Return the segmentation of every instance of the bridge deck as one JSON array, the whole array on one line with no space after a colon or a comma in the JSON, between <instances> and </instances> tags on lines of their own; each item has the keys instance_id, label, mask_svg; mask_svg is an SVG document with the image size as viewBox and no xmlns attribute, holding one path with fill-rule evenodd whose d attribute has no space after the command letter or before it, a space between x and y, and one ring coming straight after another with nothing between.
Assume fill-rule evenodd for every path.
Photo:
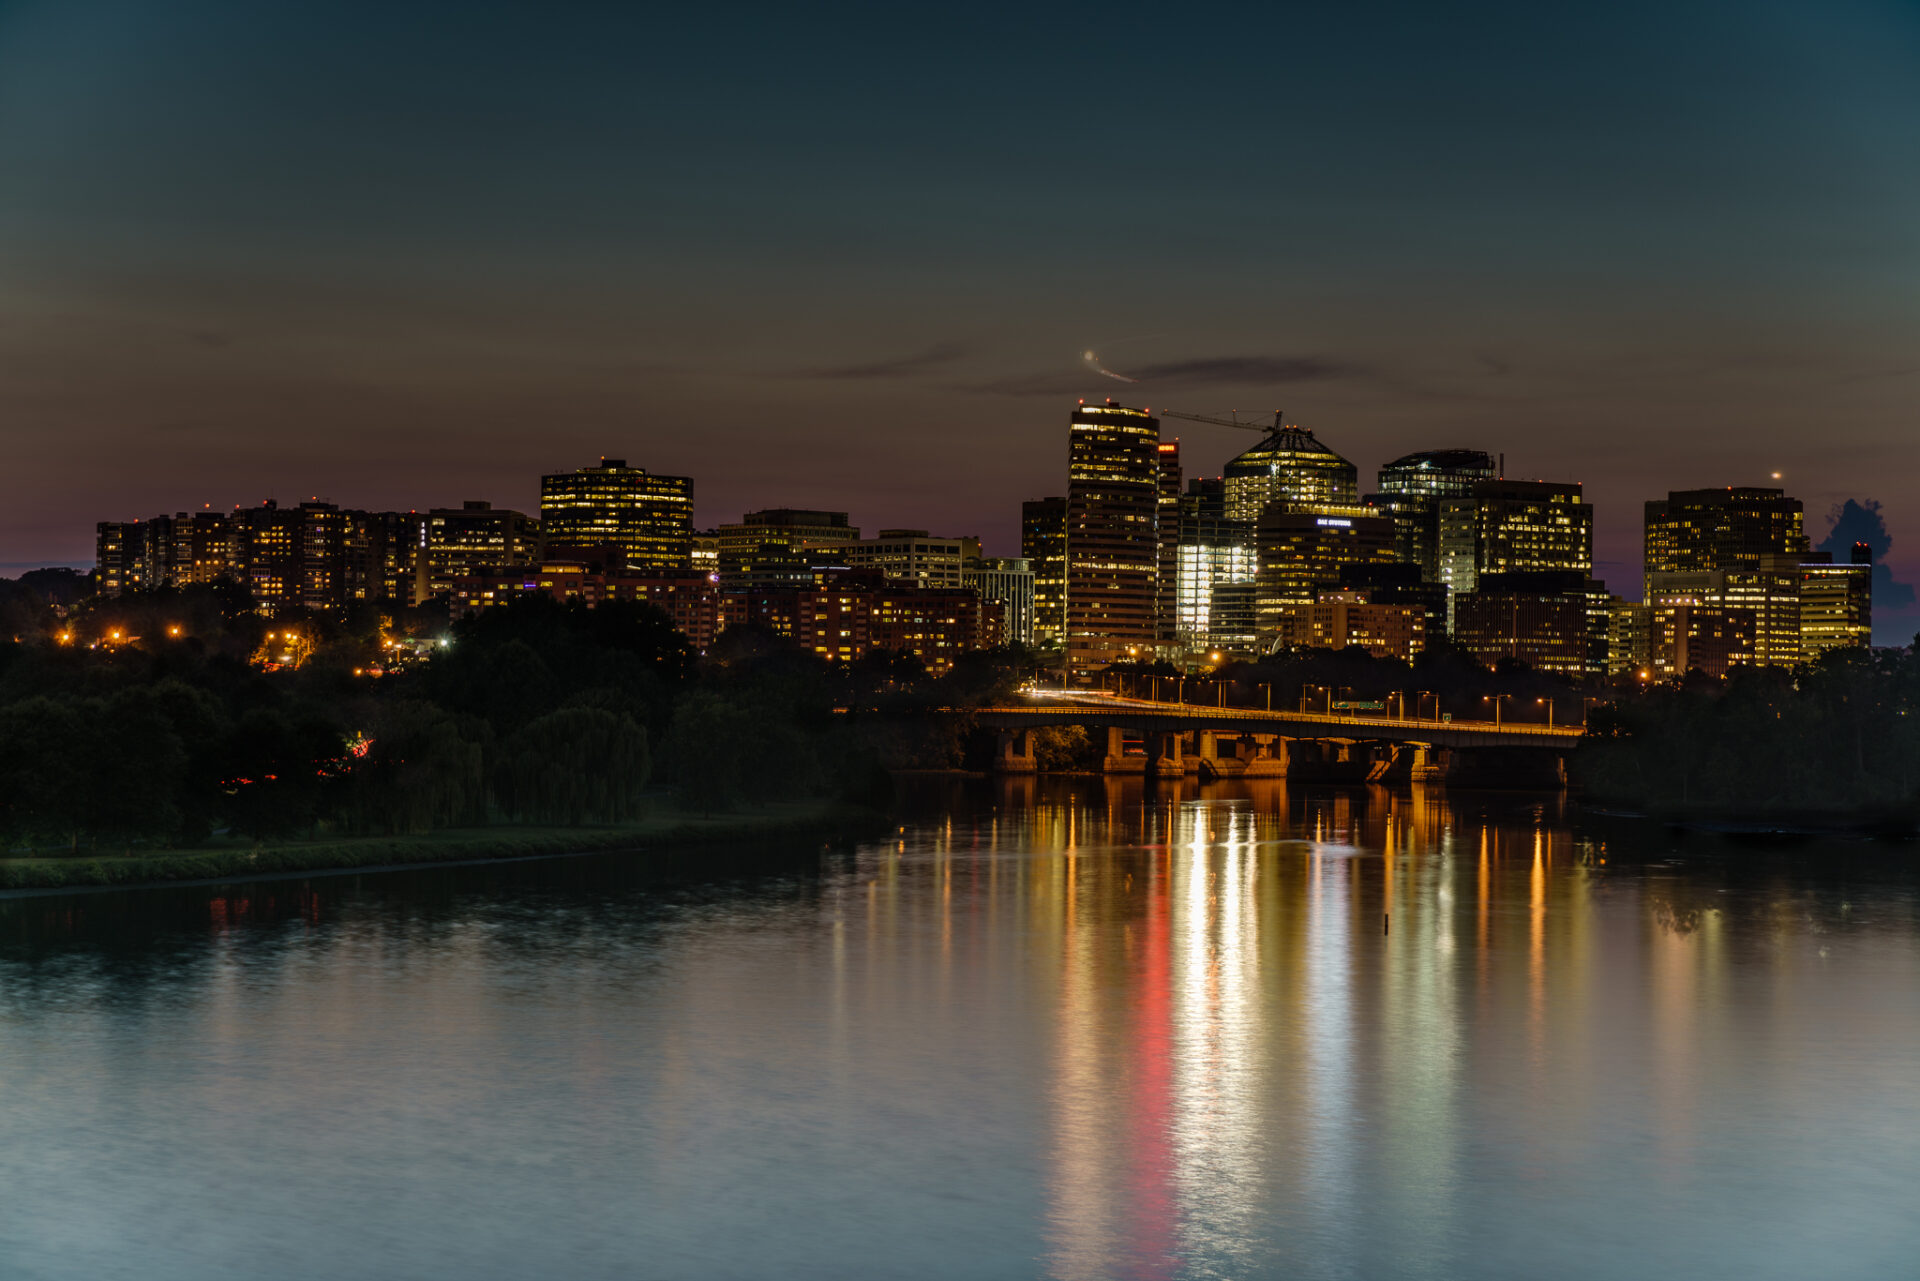
<instances>
[{"instance_id":1,"label":"bridge deck","mask_svg":"<svg viewBox=\"0 0 1920 1281\"><path fill-rule=\"evenodd\" d=\"M1513 746L1564 750L1575 746L1584 733L1583 727L1488 721L1447 721L1194 705L1104 696L1045 692L1026 704L982 709L976 714L981 723L1002 728L1065 724L1115 726L1153 733L1219 729L1232 733L1270 733L1289 738L1330 738L1404 742L1459 747Z\"/></svg>"}]
</instances>

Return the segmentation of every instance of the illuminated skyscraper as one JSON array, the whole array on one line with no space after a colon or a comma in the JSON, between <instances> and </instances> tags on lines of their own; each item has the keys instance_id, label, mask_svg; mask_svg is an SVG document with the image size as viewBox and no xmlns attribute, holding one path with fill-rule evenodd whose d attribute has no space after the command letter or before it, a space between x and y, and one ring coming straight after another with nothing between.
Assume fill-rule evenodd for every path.
<instances>
[{"instance_id":1,"label":"illuminated skyscraper","mask_svg":"<svg viewBox=\"0 0 1920 1281\"><path fill-rule=\"evenodd\" d=\"M437 508L428 512L422 523L421 554L414 558L415 586L412 596L416 603L450 592L456 579L488 571L520 568L536 564L541 558L540 522L520 512L495 508L487 501L466 501L461 508Z\"/></svg>"},{"instance_id":2,"label":"illuminated skyscraper","mask_svg":"<svg viewBox=\"0 0 1920 1281\"><path fill-rule=\"evenodd\" d=\"M1356 467L1316 439L1312 431L1292 424L1272 429L1260 443L1231 460L1223 469L1228 519L1253 524L1269 503L1280 502L1296 506L1356 506L1359 501Z\"/></svg>"},{"instance_id":3,"label":"illuminated skyscraper","mask_svg":"<svg viewBox=\"0 0 1920 1281\"><path fill-rule=\"evenodd\" d=\"M1439 499L1439 579L1455 594L1474 590L1480 573L1591 572L1592 564L1593 512L1583 501L1581 484L1498 479L1475 481L1470 496Z\"/></svg>"},{"instance_id":4,"label":"illuminated skyscraper","mask_svg":"<svg viewBox=\"0 0 1920 1281\"><path fill-rule=\"evenodd\" d=\"M718 566L722 573L735 574L746 572L757 558L776 549L836 549L858 540L861 528L850 525L848 513L809 509L776 508L747 512L740 522L722 525L715 531L714 546Z\"/></svg>"},{"instance_id":5,"label":"illuminated skyscraper","mask_svg":"<svg viewBox=\"0 0 1920 1281\"><path fill-rule=\"evenodd\" d=\"M1002 632L1003 643L1025 645L1033 644L1034 577L1028 560L1021 558L982 558L976 556L968 561L963 571L963 585L975 591L982 601L998 602L1003 611Z\"/></svg>"},{"instance_id":6,"label":"illuminated skyscraper","mask_svg":"<svg viewBox=\"0 0 1920 1281\"><path fill-rule=\"evenodd\" d=\"M1070 672L1079 673L1132 657L1151 657L1157 634L1155 613L1158 552L1159 423L1150 413L1109 403L1101 406L1081 405L1070 415L1066 550L1067 659Z\"/></svg>"},{"instance_id":7,"label":"illuminated skyscraper","mask_svg":"<svg viewBox=\"0 0 1920 1281\"><path fill-rule=\"evenodd\" d=\"M1471 498L1476 483L1497 478L1494 456L1482 451L1462 449L1419 451L1384 465L1378 473L1379 492L1368 496L1366 503L1394 522L1396 559L1419 567L1423 582L1440 582L1439 511L1442 500Z\"/></svg>"},{"instance_id":8,"label":"illuminated skyscraper","mask_svg":"<svg viewBox=\"0 0 1920 1281\"><path fill-rule=\"evenodd\" d=\"M1849 564L1830 563L1824 554L1800 565L1800 612L1803 661L1811 662L1830 649L1871 644L1872 552L1866 543L1855 543Z\"/></svg>"},{"instance_id":9,"label":"illuminated skyscraper","mask_svg":"<svg viewBox=\"0 0 1920 1281\"><path fill-rule=\"evenodd\" d=\"M1254 646L1256 631L1253 608L1253 587L1257 565L1252 525L1226 519L1225 480L1193 477L1179 504L1178 535L1175 551L1174 600L1175 639L1189 649L1244 651Z\"/></svg>"},{"instance_id":10,"label":"illuminated skyscraper","mask_svg":"<svg viewBox=\"0 0 1920 1281\"><path fill-rule=\"evenodd\" d=\"M1156 505L1157 550L1156 565L1156 639L1164 645L1175 639L1176 591L1176 560L1180 531L1181 491L1182 478L1178 438L1158 443L1158 459Z\"/></svg>"},{"instance_id":11,"label":"illuminated skyscraper","mask_svg":"<svg viewBox=\"0 0 1920 1281\"><path fill-rule=\"evenodd\" d=\"M1507 658L1520 660L1535 670L1577 677L1606 670L1608 620L1605 591L1580 570L1489 571L1479 577L1475 590L1455 594L1453 640L1489 667Z\"/></svg>"},{"instance_id":12,"label":"illuminated skyscraper","mask_svg":"<svg viewBox=\"0 0 1920 1281\"><path fill-rule=\"evenodd\" d=\"M1064 645L1066 630L1066 541L1067 501L1064 495L1025 501L1022 506L1022 531L1021 556L1031 564L1034 580L1032 643L1041 649Z\"/></svg>"},{"instance_id":13,"label":"illuminated skyscraper","mask_svg":"<svg viewBox=\"0 0 1920 1281\"><path fill-rule=\"evenodd\" d=\"M1806 550L1801 502L1776 489L1728 488L1670 492L1665 500L1649 500L1645 506L1645 570L1647 574L1758 568L1766 555L1797 556Z\"/></svg>"},{"instance_id":14,"label":"illuminated skyscraper","mask_svg":"<svg viewBox=\"0 0 1920 1281\"><path fill-rule=\"evenodd\" d=\"M887 579L927 588L954 589L964 586L963 577L966 562L980 558L980 539L971 536L933 537L924 529L882 529L875 538L838 544L834 549L849 568L879 571Z\"/></svg>"},{"instance_id":15,"label":"illuminated skyscraper","mask_svg":"<svg viewBox=\"0 0 1920 1281\"><path fill-rule=\"evenodd\" d=\"M1726 569L1687 571L1657 571L1647 575L1645 590L1647 604L1668 609L1679 607L1722 613L1742 612L1751 618L1750 644L1732 654L1731 663L1791 666L1801 660L1803 649L1801 602L1802 568L1799 557L1769 554L1759 558L1759 564Z\"/></svg>"},{"instance_id":16,"label":"illuminated skyscraper","mask_svg":"<svg viewBox=\"0 0 1920 1281\"><path fill-rule=\"evenodd\" d=\"M1344 566L1393 561L1392 523L1360 506L1294 507L1278 503L1268 506L1257 523L1256 626L1262 645L1284 647L1304 643L1297 629L1300 608L1314 604L1321 589L1338 586Z\"/></svg>"},{"instance_id":17,"label":"illuminated skyscraper","mask_svg":"<svg viewBox=\"0 0 1920 1281\"><path fill-rule=\"evenodd\" d=\"M653 475L640 468L629 468L622 459L602 458L599 466L542 476L541 515L544 536L548 548L610 546L622 549L630 566L641 568L686 568L691 562L693 486L691 478Z\"/></svg>"}]
</instances>

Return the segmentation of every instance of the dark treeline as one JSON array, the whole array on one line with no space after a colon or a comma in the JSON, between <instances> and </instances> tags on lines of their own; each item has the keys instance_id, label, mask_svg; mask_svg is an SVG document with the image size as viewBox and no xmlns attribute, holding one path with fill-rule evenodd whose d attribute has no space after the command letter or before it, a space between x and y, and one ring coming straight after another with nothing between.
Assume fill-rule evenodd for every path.
<instances>
[{"instance_id":1,"label":"dark treeline","mask_svg":"<svg viewBox=\"0 0 1920 1281\"><path fill-rule=\"evenodd\" d=\"M1850 815L1907 824L1920 815L1920 666L1920 644L1905 650L1838 649L1800 668L1735 668L1724 682L1692 673L1681 684L1655 686L1594 709L1589 736L1569 763L1573 778L1590 797L1656 813L1718 812L1728 815Z\"/></svg>"},{"instance_id":2,"label":"dark treeline","mask_svg":"<svg viewBox=\"0 0 1920 1281\"><path fill-rule=\"evenodd\" d=\"M310 619L261 619L238 588L199 587L78 604L65 619L21 619L0 653L0 831L13 850L194 845L222 833L252 841L317 835L408 834L494 823L613 823L637 818L668 789L684 811L712 813L776 800L835 797L871 801L885 792L883 763L944 763L954 756L958 730L946 719L875 715L1007 696L1027 662L1022 654L975 655L937 682L914 659L884 654L837 669L771 635L738 628L700 657L658 611L642 605L604 605L594 611L531 598L391 649L374 630ZM299 634L300 662L275 665L290 631Z\"/></svg>"}]
</instances>

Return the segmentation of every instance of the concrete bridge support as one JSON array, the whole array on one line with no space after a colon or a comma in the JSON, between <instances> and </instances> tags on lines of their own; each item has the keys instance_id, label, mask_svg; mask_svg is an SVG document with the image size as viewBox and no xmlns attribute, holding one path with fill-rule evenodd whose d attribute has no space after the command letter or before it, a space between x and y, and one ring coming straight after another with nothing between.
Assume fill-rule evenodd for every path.
<instances>
[{"instance_id":1,"label":"concrete bridge support","mask_svg":"<svg viewBox=\"0 0 1920 1281\"><path fill-rule=\"evenodd\" d=\"M1447 775L1446 751L1423 744L1412 744L1407 749L1410 755L1408 778L1415 783L1443 783Z\"/></svg>"},{"instance_id":2,"label":"concrete bridge support","mask_svg":"<svg viewBox=\"0 0 1920 1281\"><path fill-rule=\"evenodd\" d=\"M1252 753L1245 763L1243 776L1249 778L1285 778L1288 773L1288 751L1289 741L1270 734L1255 734L1249 736L1252 744Z\"/></svg>"},{"instance_id":3,"label":"concrete bridge support","mask_svg":"<svg viewBox=\"0 0 1920 1281\"><path fill-rule=\"evenodd\" d=\"M1148 736L1148 755L1147 772L1150 776L1162 778L1183 778L1186 772L1182 749L1184 734L1171 732L1156 732Z\"/></svg>"},{"instance_id":4,"label":"concrete bridge support","mask_svg":"<svg viewBox=\"0 0 1920 1281\"><path fill-rule=\"evenodd\" d=\"M1146 770L1148 761L1146 756L1128 756L1125 751L1125 733L1120 727L1109 727L1106 731L1106 750L1103 760L1103 772L1110 774L1143 774Z\"/></svg>"},{"instance_id":5,"label":"concrete bridge support","mask_svg":"<svg viewBox=\"0 0 1920 1281\"><path fill-rule=\"evenodd\" d=\"M1033 753L1031 730L1000 730L998 734L998 747L994 759L994 770L1001 773L1016 774L1031 774L1037 771L1037 763Z\"/></svg>"}]
</instances>

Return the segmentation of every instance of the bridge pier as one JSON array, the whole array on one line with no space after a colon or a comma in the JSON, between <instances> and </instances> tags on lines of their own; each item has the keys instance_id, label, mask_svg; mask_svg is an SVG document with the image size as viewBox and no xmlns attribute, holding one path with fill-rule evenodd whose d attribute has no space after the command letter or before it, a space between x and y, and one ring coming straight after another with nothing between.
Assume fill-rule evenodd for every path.
<instances>
[{"instance_id":1,"label":"bridge pier","mask_svg":"<svg viewBox=\"0 0 1920 1281\"><path fill-rule=\"evenodd\" d=\"M1249 736L1253 745L1252 757L1246 761L1242 774L1248 778L1285 778L1288 772L1288 741L1271 734L1256 734Z\"/></svg>"},{"instance_id":2,"label":"bridge pier","mask_svg":"<svg viewBox=\"0 0 1920 1281\"><path fill-rule=\"evenodd\" d=\"M1111 726L1106 729L1106 751L1102 763L1103 772L1109 774L1143 774L1148 765L1147 756L1128 756L1125 751L1125 731L1119 727Z\"/></svg>"},{"instance_id":3,"label":"bridge pier","mask_svg":"<svg viewBox=\"0 0 1920 1281\"><path fill-rule=\"evenodd\" d=\"M998 742L994 762L994 770L999 773L1018 774L1031 774L1037 772L1037 764L1032 748L1031 731L1024 729L998 731Z\"/></svg>"},{"instance_id":4,"label":"bridge pier","mask_svg":"<svg viewBox=\"0 0 1920 1281\"><path fill-rule=\"evenodd\" d=\"M1148 736L1148 752L1146 772L1152 777L1181 779L1186 772L1182 754L1182 741L1185 736L1179 732L1154 732Z\"/></svg>"},{"instance_id":5,"label":"bridge pier","mask_svg":"<svg viewBox=\"0 0 1920 1281\"><path fill-rule=\"evenodd\" d=\"M1409 749L1409 779L1416 783L1443 783L1448 775L1444 749L1438 749L1426 744L1412 744Z\"/></svg>"}]
</instances>

